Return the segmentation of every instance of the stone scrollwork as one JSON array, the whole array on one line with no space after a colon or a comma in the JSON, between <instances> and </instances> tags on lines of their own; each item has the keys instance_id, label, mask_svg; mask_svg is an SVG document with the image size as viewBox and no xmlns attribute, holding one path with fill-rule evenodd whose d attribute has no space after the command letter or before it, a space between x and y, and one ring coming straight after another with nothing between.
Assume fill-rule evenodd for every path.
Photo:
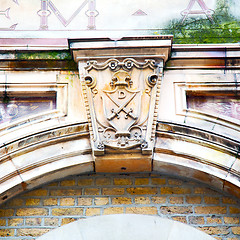
<instances>
[{"instance_id":1,"label":"stone scrollwork","mask_svg":"<svg viewBox=\"0 0 240 240\"><path fill-rule=\"evenodd\" d=\"M95 155L103 155L106 149L110 149L119 151L137 149L141 150L142 154L151 154L153 149L156 121L158 106L158 100L161 82L162 62L157 64L155 60L149 59L140 62L132 58L126 58L121 61L117 59L110 59L104 62L88 61L85 67L85 75L83 76L82 83L89 122L89 127L92 137L92 142L93 150Z\"/></svg>"},{"instance_id":2,"label":"stone scrollwork","mask_svg":"<svg viewBox=\"0 0 240 240\"><path fill-rule=\"evenodd\" d=\"M87 62L87 68L86 66L87 71L88 71L92 70L90 69L103 70L109 67L112 71L117 71L121 69L128 71L132 69L134 67L141 69L142 67L142 69L150 67L152 69L156 68L156 64L155 60L151 59L146 59L145 62L139 62L132 58L127 58L122 61L115 59L111 58L113 59L108 59L108 60L102 63L98 63L96 60L92 60Z\"/></svg>"}]
</instances>

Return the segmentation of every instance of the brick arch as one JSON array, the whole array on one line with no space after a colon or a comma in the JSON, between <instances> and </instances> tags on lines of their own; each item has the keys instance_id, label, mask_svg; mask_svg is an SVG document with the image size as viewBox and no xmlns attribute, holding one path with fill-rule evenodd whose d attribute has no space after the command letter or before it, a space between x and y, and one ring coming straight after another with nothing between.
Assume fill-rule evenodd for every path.
<instances>
[{"instance_id":1,"label":"brick arch","mask_svg":"<svg viewBox=\"0 0 240 240\"><path fill-rule=\"evenodd\" d=\"M183 240L192 240L193 238L196 240L213 240L214 238L188 225L175 221L159 217L142 215L121 214L119 215L112 215L95 217L77 221L54 230L38 238L38 240L46 240L55 239L62 240L69 239L70 235L72 240L86 240L103 239L120 240L124 239L129 240L136 240L134 239L143 240L147 239L176 240L174 239Z\"/></svg>"},{"instance_id":2,"label":"brick arch","mask_svg":"<svg viewBox=\"0 0 240 240\"><path fill-rule=\"evenodd\" d=\"M185 223L198 229L214 237L223 239L236 238L239 234L239 200L223 193L210 189L204 184L184 178L179 179L164 175L144 173L130 174L94 174L83 174L69 177L43 185L35 189L21 194L1 205L0 210L0 225L1 227L0 236L7 239L29 237L35 238L44 234L49 231L74 221L100 215L119 214L141 214L158 216Z\"/></svg>"}]
</instances>

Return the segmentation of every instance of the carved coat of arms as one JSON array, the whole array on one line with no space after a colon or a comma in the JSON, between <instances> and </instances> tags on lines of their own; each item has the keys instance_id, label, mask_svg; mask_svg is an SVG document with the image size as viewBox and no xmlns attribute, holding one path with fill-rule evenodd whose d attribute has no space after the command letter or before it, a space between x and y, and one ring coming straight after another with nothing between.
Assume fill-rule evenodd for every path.
<instances>
[{"instance_id":1,"label":"carved coat of arms","mask_svg":"<svg viewBox=\"0 0 240 240\"><path fill-rule=\"evenodd\" d=\"M135 91L131 91L131 86L132 82L130 76L127 72L123 71L119 71L114 74L111 82L112 90L108 91L104 90L102 95L104 111L105 116L111 126L104 130L104 134L106 145L114 147L125 147L130 148L137 144L140 136L130 136L133 134L135 126L139 118L141 107L141 90Z\"/></svg>"},{"instance_id":2,"label":"carved coat of arms","mask_svg":"<svg viewBox=\"0 0 240 240\"><path fill-rule=\"evenodd\" d=\"M141 150L143 154L147 154L151 152L153 147L153 134L156 124L156 114L158 103L157 93L160 91L160 80L159 76L160 72L159 67L154 60L147 60L144 62L138 62L133 59L125 59L121 62L115 59L112 59L100 64L95 61L89 62L86 68L87 73L84 78L83 84L83 88L85 95L85 101L89 118L90 131L92 135L92 143L95 155L102 155L106 149L122 151L132 149Z\"/></svg>"}]
</instances>

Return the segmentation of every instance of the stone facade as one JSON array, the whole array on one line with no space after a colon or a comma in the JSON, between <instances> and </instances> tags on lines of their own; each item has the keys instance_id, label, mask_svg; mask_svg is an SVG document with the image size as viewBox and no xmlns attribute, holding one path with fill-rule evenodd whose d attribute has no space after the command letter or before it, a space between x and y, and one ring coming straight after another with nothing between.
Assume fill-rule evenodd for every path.
<instances>
[{"instance_id":1,"label":"stone facade","mask_svg":"<svg viewBox=\"0 0 240 240\"><path fill-rule=\"evenodd\" d=\"M116 39L103 38L75 39L18 39L2 42L0 68L0 112L1 116L0 135L0 239L33 239L53 229L78 219L111 214L141 214L165 217L193 226L220 240L239 240L240 157L239 136L240 103L239 96L240 68L240 48L238 44L222 45L172 45L173 36L139 36Z\"/></svg>"},{"instance_id":2,"label":"stone facade","mask_svg":"<svg viewBox=\"0 0 240 240\"><path fill-rule=\"evenodd\" d=\"M14 198L1 205L0 212L0 222L1 228L0 235L1 239L34 239L51 230L76 220L95 216L113 214L138 214L153 215L171 219L185 223L203 231L219 240L237 240L240 236L240 229L239 225L240 217L240 203L238 199L212 189L205 185L195 182L185 178L174 178L169 176L152 173L150 174L87 174L64 179L44 185L39 188L29 191Z\"/></svg>"}]
</instances>

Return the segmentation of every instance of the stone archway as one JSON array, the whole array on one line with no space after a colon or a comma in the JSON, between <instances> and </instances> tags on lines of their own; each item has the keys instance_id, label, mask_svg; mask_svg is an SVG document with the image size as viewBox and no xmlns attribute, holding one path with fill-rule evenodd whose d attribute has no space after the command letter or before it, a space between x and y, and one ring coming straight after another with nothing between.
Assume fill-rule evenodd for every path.
<instances>
[{"instance_id":1,"label":"stone archway","mask_svg":"<svg viewBox=\"0 0 240 240\"><path fill-rule=\"evenodd\" d=\"M96 240L94 239L105 240L109 239L114 240L145 240L150 239L155 240L159 239L164 240L176 240L174 239L183 240L213 240L213 238L206 234L194 228L182 223L160 217L143 215L119 214L121 215L111 215L94 217L74 222L54 230L38 238L38 240L47 240L54 239L63 240L71 238L71 240Z\"/></svg>"}]
</instances>

